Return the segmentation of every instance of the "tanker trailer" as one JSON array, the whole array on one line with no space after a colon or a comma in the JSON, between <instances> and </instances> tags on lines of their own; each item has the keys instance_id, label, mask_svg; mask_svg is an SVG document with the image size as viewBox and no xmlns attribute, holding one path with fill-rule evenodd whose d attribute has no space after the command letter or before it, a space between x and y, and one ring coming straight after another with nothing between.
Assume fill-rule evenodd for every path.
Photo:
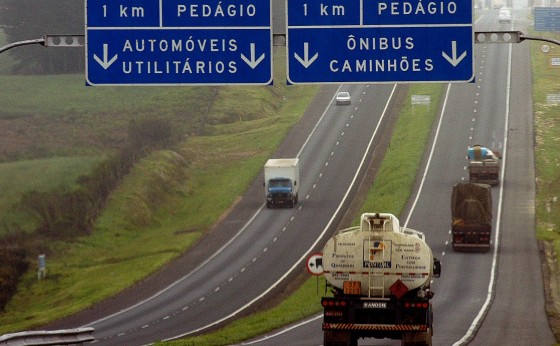
<instances>
[{"instance_id":1,"label":"tanker trailer","mask_svg":"<svg viewBox=\"0 0 560 346\"><path fill-rule=\"evenodd\" d=\"M327 241L322 253L323 274L333 295L322 297L324 342L324 346L343 345L357 345L359 338L398 339L402 340L402 345L431 345L433 332L432 325L433 316L431 300L434 294L430 289L431 279L439 276L441 269L440 262L434 258L431 250L425 241L423 232L400 227L399 221L394 215L387 213L366 213L361 216L360 225L342 230Z\"/></svg>"}]
</instances>

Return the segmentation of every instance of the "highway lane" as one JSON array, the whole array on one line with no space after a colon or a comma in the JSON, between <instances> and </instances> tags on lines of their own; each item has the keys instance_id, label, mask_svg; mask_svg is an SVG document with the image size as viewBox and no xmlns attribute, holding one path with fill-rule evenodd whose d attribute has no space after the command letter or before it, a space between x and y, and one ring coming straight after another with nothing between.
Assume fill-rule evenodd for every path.
<instances>
[{"instance_id":1,"label":"highway lane","mask_svg":"<svg viewBox=\"0 0 560 346\"><path fill-rule=\"evenodd\" d=\"M488 44L475 46L477 79L475 83L448 85L440 123L436 124L433 152L427 158L426 175L417 199L411 201L402 218L409 227L424 231L435 256L442 260L442 276L434 281L434 345L460 345L470 343L474 345L552 345L554 340L545 312L539 256L534 233L534 182L531 83L531 69L527 45ZM505 174L503 186L493 187L494 237L492 251L485 253L462 253L453 251L450 244L450 201L452 186L458 182L468 180L466 165L466 148L478 142L504 152ZM246 343L253 345L322 345L321 316L301 323ZM510 26L497 24L496 10L484 14L477 23L475 31L510 30ZM360 340L359 345L397 345L401 342L388 340ZM522 18L526 13L515 11L515 18Z\"/></svg>"},{"instance_id":2,"label":"highway lane","mask_svg":"<svg viewBox=\"0 0 560 346\"><path fill-rule=\"evenodd\" d=\"M300 203L295 209L264 209L264 193L262 189L262 176L256 181L251 191L257 191L257 196L247 196L251 202L242 205L245 210L254 206L253 215L248 223L231 222L227 219L214 230L214 235L221 231L234 235L225 246L214 252L207 253L208 259L168 287L152 296L109 316L86 324L96 329L95 336L100 344L136 345L188 335L211 328L244 312L250 306L267 300L284 286L277 286L278 278L301 273L306 255L326 232L330 235L350 200L349 193L357 184L360 177L355 175L360 169L364 155L369 157L381 134L387 118L385 114L386 104L396 89L391 85L374 86L354 85L347 88L353 96L352 106L335 106L331 95L326 109L315 109L322 115L301 150L295 146L289 156L298 156L301 162ZM361 166L364 171L368 164Z\"/></svg>"}]
</instances>

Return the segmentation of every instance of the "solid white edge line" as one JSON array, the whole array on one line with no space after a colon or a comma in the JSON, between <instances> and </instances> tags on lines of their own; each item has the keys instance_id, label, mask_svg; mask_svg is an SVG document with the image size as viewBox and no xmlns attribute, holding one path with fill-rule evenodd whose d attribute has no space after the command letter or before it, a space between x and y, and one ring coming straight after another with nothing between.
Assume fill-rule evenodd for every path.
<instances>
[{"instance_id":1,"label":"solid white edge line","mask_svg":"<svg viewBox=\"0 0 560 346\"><path fill-rule=\"evenodd\" d=\"M268 335L266 335L262 338L247 342L243 342L239 345L249 345L259 343L276 337L292 330L298 328L307 324L315 321L323 317L322 313L317 315L290 326L283 329L272 334Z\"/></svg>"}]
</instances>

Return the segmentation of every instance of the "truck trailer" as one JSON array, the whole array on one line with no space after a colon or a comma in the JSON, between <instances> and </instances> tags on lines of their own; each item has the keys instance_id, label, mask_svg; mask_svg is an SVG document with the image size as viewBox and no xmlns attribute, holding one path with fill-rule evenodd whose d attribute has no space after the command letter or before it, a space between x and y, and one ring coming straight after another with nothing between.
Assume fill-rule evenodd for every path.
<instances>
[{"instance_id":1,"label":"truck trailer","mask_svg":"<svg viewBox=\"0 0 560 346\"><path fill-rule=\"evenodd\" d=\"M468 148L467 157L469 161L468 163L469 181L475 183L483 183L492 185L496 185L499 183L500 161L499 157L491 150L478 144Z\"/></svg>"},{"instance_id":2,"label":"truck trailer","mask_svg":"<svg viewBox=\"0 0 560 346\"><path fill-rule=\"evenodd\" d=\"M269 159L264 166L264 181L266 204L267 208L270 208L275 205L285 205L291 207L298 203L299 181L299 159L295 158L285 158L281 159Z\"/></svg>"},{"instance_id":3,"label":"truck trailer","mask_svg":"<svg viewBox=\"0 0 560 346\"><path fill-rule=\"evenodd\" d=\"M322 297L324 346L355 346L360 338L396 339L401 340L401 345L431 345L433 332L433 314L431 300L434 294L430 289L432 278L439 277L441 269L440 262L434 258L431 250L425 241L423 233L412 229L400 227L398 218L389 213L366 213L361 216L360 225L342 230L328 240L322 251L323 274L333 295Z\"/></svg>"},{"instance_id":4,"label":"truck trailer","mask_svg":"<svg viewBox=\"0 0 560 346\"><path fill-rule=\"evenodd\" d=\"M461 251L485 251L489 250L491 246L492 222L492 205L491 186L487 184L469 183L456 183L453 188L451 200L452 228L452 245L454 250Z\"/></svg>"}]
</instances>

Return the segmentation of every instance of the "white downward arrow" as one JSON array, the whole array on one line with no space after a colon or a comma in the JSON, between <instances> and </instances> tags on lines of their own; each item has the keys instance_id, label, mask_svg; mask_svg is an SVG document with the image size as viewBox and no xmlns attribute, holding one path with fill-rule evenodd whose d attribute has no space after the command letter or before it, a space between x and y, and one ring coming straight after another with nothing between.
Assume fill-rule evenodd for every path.
<instances>
[{"instance_id":1,"label":"white downward arrow","mask_svg":"<svg viewBox=\"0 0 560 346\"><path fill-rule=\"evenodd\" d=\"M265 56L264 52L256 61L255 58L256 53L255 50L255 44L251 42L250 46L251 58L249 59L243 54L241 54L241 58L253 69L255 69L265 57Z\"/></svg>"},{"instance_id":2,"label":"white downward arrow","mask_svg":"<svg viewBox=\"0 0 560 346\"><path fill-rule=\"evenodd\" d=\"M464 51L458 58L457 55L457 43L456 41L452 41L452 57L450 57L444 52L442 52L442 56L451 64L455 67L464 59L468 52Z\"/></svg>"},{"instance_id":3,"label":"white downward arrow","mask_svg":"<svg viewBox=\"0 0 560 346\"><path fill-rule=\"evenodd\" d=\"M103 60L101 60L95 53L94 55L94 59L106 70L115 62L119 55L115 54L109 61L108 58L108 44L103 44Z\"/></svg>"},{"instance_id":4,"label":"white downward arrow","mask_svg":"<svg viewBox=\"0 0 560 346\"><path fill-rule=\"evenodd\" d=\"M294 57L305 67L303 68L308 68L318 57L318 53L316 53L310 60L309 57L309 46L308 42L304 42L304 56L303 60L297 53L294 53Z\"/></svg>"}]
</instances>

